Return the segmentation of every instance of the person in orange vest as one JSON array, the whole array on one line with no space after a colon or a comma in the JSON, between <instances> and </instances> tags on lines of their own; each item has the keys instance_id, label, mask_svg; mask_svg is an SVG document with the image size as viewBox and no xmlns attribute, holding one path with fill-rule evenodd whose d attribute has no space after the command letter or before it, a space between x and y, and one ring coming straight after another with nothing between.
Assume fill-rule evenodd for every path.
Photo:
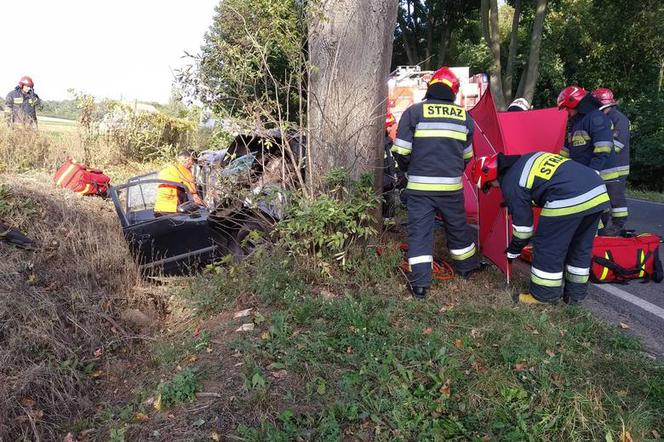
<instances>
[{"instance_id":1,"label":"person in orange vest","mask_svg":"<svg viewBox=\"0 0 664 442\"><path fill-rule=\"evenodd\" d=\"M163 183L158 185L156 198L154 212L158 214L165 214L176 213L179 205L189 200L187 192L184 189L191 195L193 202L200 206L205 206L205 204L198 194L195 180L192 174L191 170L195 162L195 155L193 151L186 150L179 153L177 157L177 162L166 167L159 172L158 179L181 184L184 187Z\"/></svg>"}]
</instances>

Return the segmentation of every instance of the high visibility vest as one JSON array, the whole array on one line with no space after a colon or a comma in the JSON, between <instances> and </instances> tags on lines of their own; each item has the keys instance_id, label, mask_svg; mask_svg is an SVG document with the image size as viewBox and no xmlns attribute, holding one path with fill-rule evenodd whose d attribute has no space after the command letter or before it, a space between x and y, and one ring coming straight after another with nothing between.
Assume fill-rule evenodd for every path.
<instances>
[{"instance_id":1,"label":"high visibility vest","mask_svg":"<svg viewBox=\"0 0 664 442\"><path fill-rule=\"evenodd\" d=\"M175 213L182 197L183 190L173 185L163 183L158 185L154 211L162 213ZM184 185L191 193L196 193L195 181L191 172L180 164L168 166L159 172L157 179L171 181Z\"/></svg>"}]
</instances>

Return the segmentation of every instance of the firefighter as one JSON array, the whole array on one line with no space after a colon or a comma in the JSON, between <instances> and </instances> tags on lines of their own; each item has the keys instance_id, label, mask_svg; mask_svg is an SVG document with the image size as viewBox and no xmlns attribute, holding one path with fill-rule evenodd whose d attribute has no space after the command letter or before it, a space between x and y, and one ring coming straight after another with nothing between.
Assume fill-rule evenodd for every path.
<instances>
[{"instance_id":1,"label":"firefighter","mask_svg":"<svg viewBox=\"0 0 664 442\"><path fill-rule=\"evenodd\" d=\"M507 112L511 112L526 111L530 110L531 107L528 101L524 98L516 98L516 99L512 101L512 102L507 109Z\"/></svg>"},{"instance_id":2,"label":"firefighter","mask_svg":"<svg viewBox=\"0 0 664 442\"><path fill-rule=\"evenodd\" d=\"M569 304L576 304L585 298L590 271L592 244L597 231L601 215L610 205L605 183L593 169L559 155L550 153L536 152L523 155L505 155L501 154L477 158L473 168L473 180L479 188L485 191L491 186L500 186L504 200L512 216L512 238L506 251L508 260L516 259L532 237L534 230L532 204L542 208L537 229L533 239L533 260L531 270L530 292L519 294L519 302L530 304L555 303L559 301L562 292L563 301Z\"/></svg>"},{"instance_id":3,"label":"firefighter","mask_svg":"<svg viewBox=\"0 0 664 442\"><path fill-rule=\"evenodd\" d=\"M574 160L597 171L605 182L615 180L618 176L615 170L615 153L613 145L613 135L611 131L611 122L605 114L599 110L600 104L595 98L584 89L579 86L569 86L562 90L557 99L558 109L566 109L570 118L566 142L560 153L564 157Z\"/></svg>"},{"instance_id":4,"label":"firefighter","mask_svg":"<svg viewBox=\"0 0 664 442\"><path fill-rule=\"evenodd\" d=\"M630 121L618 108L612 90L605 88L598 88L591 93L601 104L600 108L608 117L611 121L612 125L614 148L616 152L615 171L617 179L607 182L607 188L611 201L611 213L603 215L602 220L605 227L602 234L607 235L618 235L624 228L629 214L625 194L627 177L629 173L630 155L629 151L630 133ZM612 222L609 224L609 217Z\"/></svg>"},{"instance_id":5,"label":"firefighter","mask_svg":"<svg viewBox=\"0 0 664 442\"><path fill-rule=\"evenodd\" d=\"M34 83L30 76L23 76L20 80L18 84L6 97L5 103L6 105L4 110L7 118L10 123L21 123L25 126L37 126L36 107L41 104L41 100L34 90Z\"/></svg>"},{"instance_id":6,"label":"firefighter","mask_svg":"<svg viewBox=\"0 0 664 442\"><path fill-rule=\"evenodd\" d=\"M432 278L433 248L433 230L436 211L443 214L448 247L458 274L465 278L478 268L478 256L475 243L466 221L462 179L465 166L473 155L472 137L474 124L464 109L454 103L461 82L448 67L443 67L434 73L428 85L424 101L413 105L406 110L401 117L395 139L391 150L401 170L405 172L408 180L406 187L408 218L408 260L410 268L408 286L415 298L424 299Z\"/></svg>"},{"instance_id":7,"label":"firefighter","mask_svg":"<svg viewBox=\"0 0 664 442\"><path fill-rule=\"evenodd\" d=\"M178 154L176 163L168 166L160 171L158 175L158 179L181 184L184 187L163 183L158 185L157 193L155 202L154 213L160 215L177 213L179 205L188 201L187 193L182 187L186 188L195 203L200 206L205 206L205 204L198 194L196 183L191 171L195 161L195 154L191 151L185 150Z\"/></svg>"}]
</instances>

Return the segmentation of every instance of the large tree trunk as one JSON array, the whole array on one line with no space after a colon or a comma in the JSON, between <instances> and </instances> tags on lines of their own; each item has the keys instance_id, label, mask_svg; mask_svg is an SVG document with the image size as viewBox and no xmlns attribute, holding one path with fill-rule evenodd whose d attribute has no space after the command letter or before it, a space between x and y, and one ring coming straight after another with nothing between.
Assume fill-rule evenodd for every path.
<instances>
[{"instance_id":1,"label":"large tree trunk","mask_svg":"<svg viewBox=\"0 0 664 442\"><path fill-rule=\"evenodd\" d=\"M490 85L495 101L497 107L501 110L506 109L505 98L502 85L502 74L500 54L500 46L498 20L498 11L497 0L482 0L481 5L481 17L483 34L491 53L492 59L490 70Z\"/></svg>"},{"instance_id":2,"label":"large tree trunk","mask_svg":"<svg viewBox=\"0 0 664 442\"><path fill-rule=\"evenodd\" d=\"M535 17L531 39L527 70L525 74L525 78L523 95L531 104L533 99L536 85L538 78L538 72L544 21L546 13L547 0L536 0L536 8Z\"/></svg>"},{"instance_id":3,"label":"large tree trunk","mask_svg":"<svg viewBox=\"0 0 664 442\"><path fill-rule=\"evenodd\" d=\"M515 61L518 50L518 30L521 13L521 0L515 0L514 7L514 14L512 24L511 36L509 50L505 76L503 85L506 101L507 103L511 102L514 98L512 91L513 85L513 74Z\"/></svg>"},{"instance_id":4,"label":"large tree trunk","mask_svg":"<svg viewBox=\"0 0 664 442\"><path fill-rule=\"evenodd\" d=\"M310 120L309 147L313 156L313 175L319 179L334 167L346 167L355 179L365 172L382 171L383 159L384 126L386 106L387 86L386 82L389 72L398 1L370 0L337 0L324 2L321 10L313 14L309 34L309 47L310 61L313 66L310 81L310 106L308 115Z\"/></svg>"},{"instance_id":5,"label":"large tree trunk","mask_svg":"<svg viewBox=\"0 0 664 442\"><path fill-rule=\"evenodd\" d=\"M452 23L448 21L445 21L442 27L441 38L439 50L438 61L438 66L441 67L446 65L446 61L447 51L448 50L451 37L452 27Z\"/></svg>"}]
</instances>

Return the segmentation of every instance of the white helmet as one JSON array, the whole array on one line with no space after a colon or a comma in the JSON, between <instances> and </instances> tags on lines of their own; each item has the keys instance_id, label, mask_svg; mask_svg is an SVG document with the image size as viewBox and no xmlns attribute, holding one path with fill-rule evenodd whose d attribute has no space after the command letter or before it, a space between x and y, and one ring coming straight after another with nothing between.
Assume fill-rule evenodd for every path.
<instances>
[{"instance_id":1,"label":"white helmet","mask_svg":"<svg viewBox=\"0 0 664 442\"><path fill-rule=\"evenodd\" d=\"M510 105L508 108L508 111L526 111L530 109L530 103L524 98L519 97L521 98L516 98Z\"/></svg>"}]
</instances>

